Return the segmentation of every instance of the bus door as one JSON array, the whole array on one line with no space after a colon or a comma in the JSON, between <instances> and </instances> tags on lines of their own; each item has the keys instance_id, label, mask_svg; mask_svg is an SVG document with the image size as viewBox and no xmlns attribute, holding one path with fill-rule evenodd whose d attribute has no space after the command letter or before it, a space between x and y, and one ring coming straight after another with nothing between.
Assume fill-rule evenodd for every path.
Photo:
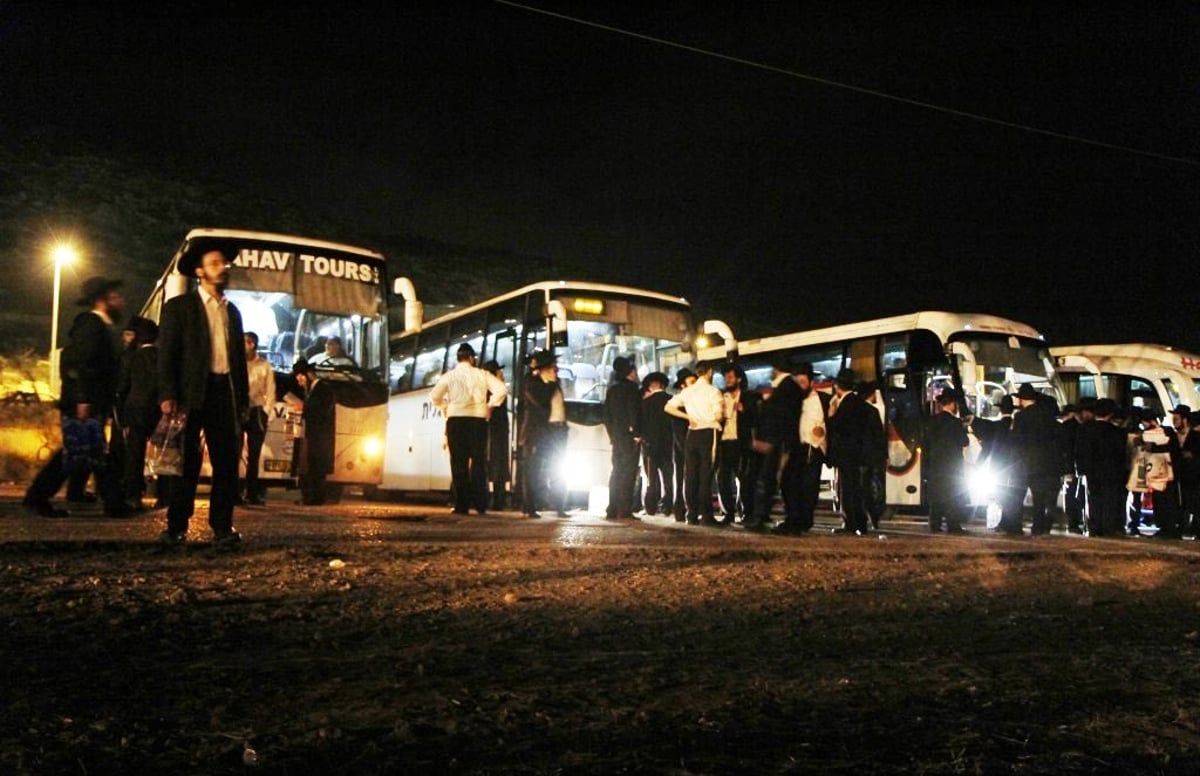
<instances>
[{"instance_id":1,"label":"bus door","mask_svg":"<svg viewBox=\"0 0 1200 776\"><path fill-rule=\"evenodd\" d=\"M516 395L520 388L520 382L524 377L524 365L518 355L519 339L517 331L513 327L491 334L485 348L488 358L497 362L501 368L508 391L506 402L509 420L508 459L508 469L511 478L517 426L515 411L516 405Z\"/></svg>"},{"instance_id":2,"label":"bus door","mask_svg":"<svg viewBox=\"0 0 1200 776\"><path fill-rule=\"evenodd\" d=\"M888 440L888 459L886 483L886 500L889 505L917 506L921 503L921 482L919 460L919 453L923 432L921 400L921 381L914 378L912 371L906 368L884 370L881 388L886 413Z\"/></svg>"}]
</instances>

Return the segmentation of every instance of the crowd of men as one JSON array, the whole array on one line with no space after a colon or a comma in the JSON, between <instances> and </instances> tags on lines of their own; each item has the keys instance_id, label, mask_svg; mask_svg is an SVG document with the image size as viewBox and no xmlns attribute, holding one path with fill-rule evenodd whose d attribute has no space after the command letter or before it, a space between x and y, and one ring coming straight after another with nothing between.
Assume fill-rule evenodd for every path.
<instances>
[{"instance_id":1,"label":"crowd of men","mask_svg":"<svg viewBox=\"0 0 1200 776\"><path fill-rule=\"evenodd\" d=\"M665 393L670 379L662 372L649 373L638 387L632 361L620 357L614 361L614 383L607 394L605 422L614 449L608 520L636 519L640 516L669 515L677 522L714 527L741 525L744 529L798 535L813 530L823 464L835 466L844 525L835 532L863 536L885 516L884 479L887 462L887 438L882 415L873 404L874 386L861 385L855 372L846 368L837 375L832 392L818 391L811 364L791 364L783 358L773 365L770 385L757 392L746 387L746 374L736 362L720 366L723 389L714 385L715 368L709 364L677 372L673 394ZM776 525L772 514L778 496L785 516ZM637 493L639 474L645 486Z\"/></svg>"},{"instance_id":2,"label":"crowd of men","mask_svg":"<svg viewBox=\"0 0 1200 776\"><path fill-rule=\"evenodd\" d=\"M876 383L859 381L853 369L841 370L828 391L817 389L811 364L775 363L769 386L760 391L748 390L744 372L735 362L722 365L723 390L713 386L714 368L680 369L671 395L665 373L651 373L640 382L640 405L631 389L633 363L621 357L614 364L614 382L606 402L606 424L614 451L608 520L670 514L679 522L716 527L738 524L751 531L771 527L775 498L781 499L784 519L772 527L775 533L796 535L812 531L824 464L835 469L836 497L844 522L834 533L862 536L877 528L888 513L885 491L889 441ZM919 439L930 532L962 533L970 513L966 458L970 433L980 439L981 451L976 465L991 472L996 484L992 499L997 533L1047 535L1054 525L1061 493L1068 532L1098 537L1142 534L1144 512L1150 511L1158 538L1177 539L1200 532L1200 414L1183 404L1172 409L1170 426L1147 407L1122 414L1113 399L1087 399L1060 409L1053 397L1023 383L1016 394L999 399L1000 417L988 420L961 415L962 395L951 387L932 398L936 409Z\"/></svg>"}]
</instances>

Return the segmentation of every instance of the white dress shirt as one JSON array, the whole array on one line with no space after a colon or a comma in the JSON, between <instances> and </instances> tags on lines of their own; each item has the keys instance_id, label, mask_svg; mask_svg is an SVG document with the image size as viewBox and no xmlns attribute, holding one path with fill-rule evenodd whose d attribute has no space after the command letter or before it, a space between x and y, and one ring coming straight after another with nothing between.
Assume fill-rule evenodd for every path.
<instances>
[{"instance_id":1,"label":"white dress shirt","mask_svg":"<svg viewBox=\"0 0 1200 776\"><path fill-rule=\"evenodd\" d=\"M720 430L724 411L724 404L722 392L705 379L700 379L668 400L666 408L675 409L682 407L688 417L689 430L711 429Z\"/></svg>"},{"instance_id":2,"label":"white dress shirt","mask_svg":"<svg viewBox=\"0 0 1200 776\"><path fill-rule=\"evenodd\" d=\"M230 372L228 349L228 316L227 309L228 301L224 296L219 299L208 292L204 287L200 285L199 292L205 311L208 322L211 345L211 358L209 371L214 374L226 374Z\"/></svg>"},{"instance_id":3,"label":"white dress shirt","mask_svg":"<svg viewBox=\"0 0 1200 776\"><path fill-rule=\"evenodd\" d=\"M827 443L824 413L821 401L816 390L812 389L803 401L799 425L799 435L801 443L826 451Z\"/></svg>"},{"instance_id":4,"label":"white dress shirt","mask_svg":"<svg viewBox=\"0 0 1200 776\"><path fill-rule=\"evenodd\" d=\"M266 408L275 404L275 373L271 365L266 359L259 357L247 362L249 389L249 406Z\"/></svg>"},{"instance_id":5,"label":"white dress shirt","mask_svg":"<svg viewBox=\"0 0 1200 776\"><path fill-rule=\"evenodd\" d=\"M454 369L442 374L430 395L431 401L437 406L442 408L447 418L461 417L488 418L490 407L498 407L507 399L507 389L504 383L493 375L467 361L459 361Z\"/></svg>"}]
</instances>

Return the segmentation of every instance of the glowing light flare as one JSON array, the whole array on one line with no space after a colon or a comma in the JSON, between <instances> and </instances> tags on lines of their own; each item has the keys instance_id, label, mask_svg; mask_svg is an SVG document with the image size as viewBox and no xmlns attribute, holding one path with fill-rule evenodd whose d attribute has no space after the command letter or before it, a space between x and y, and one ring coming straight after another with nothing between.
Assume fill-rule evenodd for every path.
<instances>
[{"instance_id":1,"label":"glowing light flare","mask_svg":"<svg viewBox=\"0 0 1200 776\"><path fill-rule=\"evenodd\" d=\"M56 267L66 266L74 263L78 258L78 252L70 243L59 243L52 248L51 255Z\"/></svg>"},{"instance_id":2,"label":"glowing light flare","mask_svg":"<svg viewBox=\"0 0 1200 776\"><path fill-rule=\"evenodd\" d=\"M371 436L363 439L362 446L363 451L366 457L374 459L379 458L382 454L384 449L382 440L376 436Z\"/></svg>"},{"instance_id":3,"label":"glowing light flare","mask_svg":"<svg viewBox=\"0 0 1200 776\"><path fill-rule=\"evenodd\" d=\"M605 311L605 304L603 300L593 299L578 298L573 301L573 308L576 313L591 315L603 315Z\"/></svg>"}]
</instances>

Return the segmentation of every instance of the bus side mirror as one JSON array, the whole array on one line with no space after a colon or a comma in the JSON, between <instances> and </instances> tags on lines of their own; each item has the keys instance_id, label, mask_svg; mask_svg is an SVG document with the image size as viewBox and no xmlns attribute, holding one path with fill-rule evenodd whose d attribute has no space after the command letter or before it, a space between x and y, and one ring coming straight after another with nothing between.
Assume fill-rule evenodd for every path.
<instances>
[{"instance_id":1,"label":"bus side mirror","mask_svg":"<svg viewBox=\"0 0 1200 776\"><path fill-rule=\"evenodd\" d=\"M566 347L568 343L567 326L567 315L565 307L560 300L551 300L546 307L546 316L548 324L548 332L547 341L551 347Z\"/></svg>"}]
</instances>

